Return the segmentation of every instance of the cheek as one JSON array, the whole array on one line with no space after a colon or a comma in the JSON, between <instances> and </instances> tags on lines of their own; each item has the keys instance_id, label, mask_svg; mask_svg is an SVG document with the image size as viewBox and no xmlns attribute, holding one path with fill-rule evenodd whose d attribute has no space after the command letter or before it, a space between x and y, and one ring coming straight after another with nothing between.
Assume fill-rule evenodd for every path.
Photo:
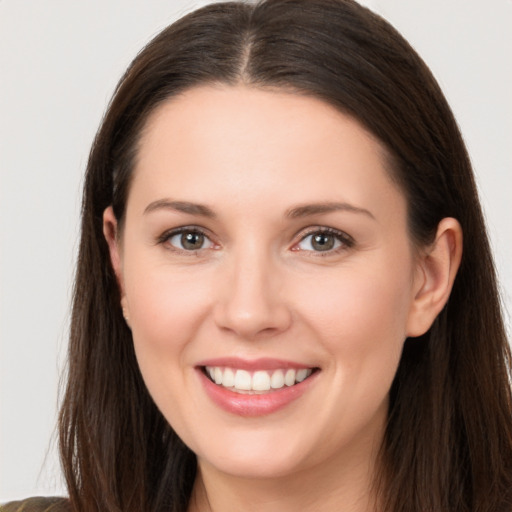
<instances>
[{"instance_id":1,"label":"cheek","mask_svg":"<svg viewBox=\"0 0 512 512\"><path fill-rule=\"evenodd\" d=\"M387 413L387 397L398 367L405 338L405 326L409 304L408 281L402 277L376 273L358 272L354 271L344 274L342 279L332 279L327 292L303 294L303 315L311 336L315 336L328 356L325 374L329 376L329 392L324 395L323 420L328 429L322 434L342 444L369 426L381 425ZM342 423L344 427L342 434L339 427Z\"/></svg>"},{"instance_id":2,"label":"cheek","mask_svg":"<svg viewBox=\"0 0 512 512\"><path fill-rule=\"evenodd\" d=\"M159 406L165 404L172 409L174 400L169 391L183 388L182 378L190 378L189 374L183 372L190 360L190 343L197 335L202 326L207 313L206 299L211 296L209 280L190 278L190 271L178 271L164 264L156 264L139 259L133 254L131 258L125 262L125 279L126 302L129 313L135 352L143 378L150 393Z\"/></svg>"},{"instance_id":3,"label":"cheek","mask_svg":"<svg viewBox=\"0 0 512 512\"><path fill-rule=\"evenodd\" d=\"M179 345L181 340L189 339L200 325L205 313L205 301L210 295L208 282L201 279L191 279L185 270L177 272L162 266L153 268L149 267L147 271L130 272L130 268L126 268L126 275L135 277L127 280L125 286L128 306L134 338L139 339L157 349L165 349L170 344Z\"/></svg>"},{"instance_id":4,"label":"cheek","mask_svg":"<svg viewBox=\"0 0 512 512\"><path fill-rule=\"evenodd\" d=\"M353 379L365 379L371 371L375 379L379 374L386 380L392 379L396 370L406 335L406 328L411 299L412 285L406 264L403 272L384 271L385 267L368 265L350 269L335 273L325 280L326 285L321 289L316 286L305 287L300 294L299 306L306 323L312 333L318 333L325 350L331 354L333 362L343 369L343 378L350 374Z\"/></svg>"},{"instance_id":5,"label":"cheek","mask_svg":"<svg viewBox=\"0 0 512 512\"><path fill-rule=\"evenodd\" d=\"M134 347L137 360L144 382L153 400L164 416L178 432L186 433L190 427L185 418L196 417L197 411L194 407L193 382L195 376L190 367L192 342L203 324L207 308L203 301L210 295L207 291L209 285L203 281L187 278L187 272L174 272L158 266L145 272L137 272L145 278L126 282L126 289Z\"/></svg>"}]
</instances>

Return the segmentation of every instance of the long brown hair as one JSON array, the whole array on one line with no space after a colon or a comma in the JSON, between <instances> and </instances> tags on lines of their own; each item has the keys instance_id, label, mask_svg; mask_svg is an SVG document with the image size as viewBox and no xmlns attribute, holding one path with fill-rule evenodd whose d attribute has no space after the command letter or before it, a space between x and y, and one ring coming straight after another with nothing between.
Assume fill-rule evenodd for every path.
<instances>
[{"instance_id":1,"label":"long brown hair","mask_svg":"<svg viewBox=\"0 0 512 512\"><path fill-rule=\"evenodd\" d=\"M266 0L253 4L234 2L213 4L188 15L164 30L136 57L119 84L95 140L88 163L83 200L81 238L74 294L69 353L68 383L60 415L61 455L73 508L78 511L186 511L196 471L195 455L183 444L155 406L142 380L134 353L132 339L121 312L119 292L102 231L102 213L109 204L122 224L139 137L149 114L165 100L193 86L211 83L237 84L284 89L294 93L312 95L359 119L390 150L392 174L408 198L410 238L419 246L430 242L442 217L457 217L464 231L463 260L448 303L426 335L407 340L390 395L389 420L381 452L378 485L386 512L465 511L493 512L511 509L512 416L509 380L510 356L500 309L494 267L468 155L449 106L426 65L399 34L385 21L351 0Z\"/></svg>"}]
</instances>

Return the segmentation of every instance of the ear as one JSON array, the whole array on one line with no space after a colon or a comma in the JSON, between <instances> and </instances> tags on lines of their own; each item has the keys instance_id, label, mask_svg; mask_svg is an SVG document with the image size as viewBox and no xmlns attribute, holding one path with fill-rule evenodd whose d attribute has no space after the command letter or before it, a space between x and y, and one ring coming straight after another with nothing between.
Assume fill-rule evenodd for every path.
<instances>
[{"instance_id":1,"label":"ear","mask_svg":"<svg viewBox=\"0 0 512 512\"><path fill-rule=\"evenodd\" d=\"M438 225L435 241L418 256L415 288L413 302L409 314L407 326L407 336L414 337L424 334L430 327L447 302L461 261L463 236L461 226L455 218L444 218Z\"/></svg>"},{"instance_id":2,"label":"ear","mask_svg":"<svg viewBox=\"0 0 512 512\"><path fill-rule=\"evenodd\" d=\"M116 277L120 292L121 298L121 305L125 319L128 323L128 312L124 287L124 282L122 270L122 266L120 242L118 223L111 205L103 212L103 233L108 244L111 262Z\"/></svg>"}]
</instances>

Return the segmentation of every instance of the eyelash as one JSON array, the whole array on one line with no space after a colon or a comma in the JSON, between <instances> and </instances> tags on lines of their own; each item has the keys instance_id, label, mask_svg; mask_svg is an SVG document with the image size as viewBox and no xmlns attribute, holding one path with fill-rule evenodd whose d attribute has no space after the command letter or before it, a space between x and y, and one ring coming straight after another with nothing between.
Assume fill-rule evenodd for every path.
<instances>
[{"instance_id":1,"label":"eyelash","mask_svg":"<svg viewBox=\"0 0 512 512\"><path fill-rule=\"evenodd\" d=\"M351 248L355 245L354 239L349 235L333 228L323 227L316 227L310 229L301 236L300 240L293 245L291 251L301 251L296 247L305 241L309 237L316 235L326 235L334 237L336 242L339 242L339 246L324 251L306 250L302 251L306 253L311 253L311 255L323 257L339 253ZM170 244L170 240L174 237L185 234L198 235L203 236L205 240L208 240L213 247L215 244L203 229L193 226L185 226L179 228L170 230L165 232L157 238L157 244L164 244L169 243L170 248L170 250L188 255L196 255L202 250L211 248L211 247L196 249L198 250L180 248Z\"/></svg>"},{"instance_id":2,"label":"eyelash","mask_svg":"<svg viewBox=\"0 0 512 512\"><path fill-rule=\"evenodd\" d=\"M204 230L200 228L193 226L184 226L179 228L170 230L165 232L157 238L157 244L165 244L169 242L173 237L185 234L198 235L203 236L205 240L209 240L212 245L215 245L210 236L208 236ZM169 243L170 250L188 255L197 255L200 251L206 248L202 248L195 250L189 250L180 248L173 245Z\"/></svg>"},{"instance_id":3,"label":"eyelash","mask_svg":"<svg viewBox=\"0 0 512 512\"><path fill-rule=\"evenodd\" d=\"M300 250L295 248L309 237L316 235L328 235L334 237L337 242L339 242L339 246L324 251L304 250L304 252L308 253L312 256L317 257L325 257L342 252L355 246L355 240L349 235L343 232L333 228L323 227L315 227L308 230L292 248L292 250Z\"/></svg>"}]
</instances>

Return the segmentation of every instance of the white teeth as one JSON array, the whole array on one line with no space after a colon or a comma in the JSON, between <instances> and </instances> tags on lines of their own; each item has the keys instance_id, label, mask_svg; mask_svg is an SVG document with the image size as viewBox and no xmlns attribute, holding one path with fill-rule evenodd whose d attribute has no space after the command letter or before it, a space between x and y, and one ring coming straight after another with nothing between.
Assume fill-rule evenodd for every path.
<instances>
[{"instance_id":1,"label":"white teeth","mask_svg":"<svg viewBox=\"0 0 512 512\"><path fill-rule=\"evenodd\" d=\"M296 371L293 369L288 369L286 372L284 379L285 383L287 386L291 386L295 384Z\"/></svg>"},{"instance_id":2,"label":"white teeth","mask_svg":"<svg viewBox=\"0 0 512 512\"><path fill-rule=\"evenodd\" d=\"M234 384L234 388L241 390L251 390L252 387L251 376L249 372L244 370L237 370L235 375Z\"/></svg>"},{"instance_id":3,"label":"white teeth","mask_svg":"<svg viewBox=\"0 0 512 512\"><path fill-rule=\"evenodd\" d=\"M298 370L292 369L279 369L272 371L258 370L251 374L249 371L238 369L218 367L206 367L206 371L212 381L219 385L239 391L248 391L263 392L272 389L280 389L286 386L292 386L303 381L312 374L312 369L303 368Z\"/></svg>"},{"instance_id":4,"label":"white teeth","mask_svg":"<svg viewBox=\"0 0 512 512\"><path fill-rule=\"evenodd\" d=\"M265 391L270 389L270 382L271 380L269 374L265 371L258 371L254 373L252 383L252 389L256 391Z\"/></svg>"},{"instance_id":5,"label":"white teeth","mask_svg":"<svg viewBox=\"0 0 512 512\"><path fill-rule=\"evenodd\" d=\"M308 374L308 370L306 369L300 369L299 371L298 369L296 376L296 380L297 382L301 382L307 378Z\"/></svg>"},{"instance_id":6,"label":"white teeth","mask_svg":"<svg viewBox=\"0 0 512 512\"><path fill-rule=\"evenodd\" d=\"M235 381L235 375L234 371L230 368L226 368L223 374L222 385L226 387L234 387Z\"/></svg>"},{"instance_id":7,"label":"white teeth","mask_svg":"<svg viewBox=\"0 0 512 512\"><path fill-rule=\"evenodd\" d=\"M283 387L285 383L284 374L282 370L278 370L274 371L271 377L271 387L274 389L278 389Z\"/></svg>"}]
</instances>

